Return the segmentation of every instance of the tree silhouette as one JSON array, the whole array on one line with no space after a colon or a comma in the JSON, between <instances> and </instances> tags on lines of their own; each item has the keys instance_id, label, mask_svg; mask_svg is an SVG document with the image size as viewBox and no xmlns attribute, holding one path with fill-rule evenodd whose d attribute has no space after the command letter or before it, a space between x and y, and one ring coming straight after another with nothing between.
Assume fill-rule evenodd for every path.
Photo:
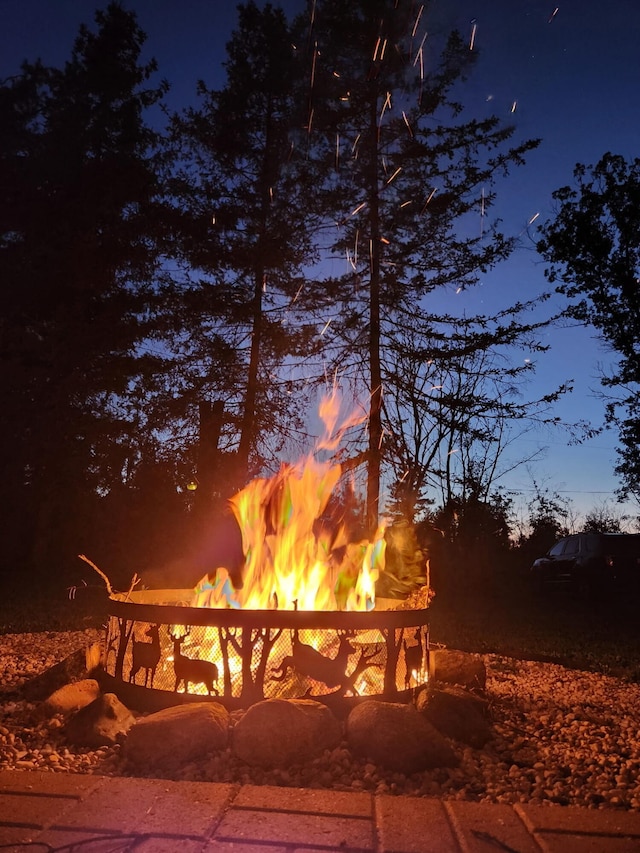
<instances>
[{"instance_id":1,"label":"tree silhouette","mask_svg":"<svg viewBox=\"0 0 640 853\"><path fill-rule=\"evenodd\" d=\"M621 497L631 494L640 499L640 394L638 390L640 379L640 287L640 158L627 162L622 156L606 153L595 166L577 165L574 171L575 187L565 186L554 192L553 197L558 204L557 214L542 227L537 249L550 264L545 273L551 283L571 300L567 314L580 322L594 326L619 357L617 372L603 379L605 387L614 388L619 395L607 405L607 419L618 427L622 444L616 471L622 480Z\"/></svg>"},{"instance_id":2,"label":"tree silhouette","mask_svg":"<svg viewBox=\"0 0 640 853\"><path fill-rule=\"evenodd\" d=\"M422 339L412 344L425 360L441 310L430 304L437 291L462 290L478 282L479 274L508 255L513 244L495 228L468 228L473 216L477 224L493 203L492 181L522 161L537 140L506 147L514 129L503 125L495 116L483 119L465 118L455 96L475 57L456 32L443 44L430 43L429 62L424 61L427 15L419 15L411 2L318 0L309 37L309 145L312 159L324 164L321 197L326 220L337 224L329 240L334 254L348 259L347 273L325 280L329 304L336 308L330 316L334 362L356 385L366 383L370 397L367 466L367 514L370 529L377 524L385 447L383 389L400 381L393 362L394 343L404 327L417 331ZM498 344L500 337L477 337L477 344L486 349ZM449 347L451 359L456 357L455 347ZM439 63L432 59L440 47Z\"/></svg>"},{"instance_id":3,"label":"tree silhouette","mask_svg":"<svg viewBox=\"0 0 640 853\"><path fill-rule=\"evenodd\" d=\"M3 128L0 156L1 211L0 218L0 272L3 283L1 332L3 357L0 368L0 393L11 411L0 429L3 452L3 505L19 506L21 542L33 544L31 557L40 567L53 557L68 524L91 496L121 476L122 449L132 431L128 408L119 402L136 376L159 369L159 363L149 355L142 364L135 349L153 323L153 276L157 261L159 174L158 137L143 120L144 110L160 102L166 87L148 87L156 63L139 64L144 37L133 14L114 3L96 14L96 31L82 25L68 62L60 70L25 61L18 75L0 85L0 118Z\"/></svg>"},{"instance_id":4,"label":"tree silhouette","mask_svg":"<svg viewBox=\"0 0 640 853\"><path fill-rule=\"evenodd\" d=\"M191 301L202 323L206 323L214 305L236 352L242 374L226 404L236 413L229 427L234 433L239 484L258 470L268 450L267 437L276 437L276 448L281 447L282 437L302 424L299 414L304 412L303 384L286 379L287 362L310 353L316 329L303 310L308 296L301 291L301 269L316 256L309 228L309 178L296 151L297 105L294 97L297 71L289 27L282 12L268 4L262 11L252 2L238 6L238 24L227 47L226 85L218 91L199 83L200 105L175 117L174 134L180 150L180 172L174 186L184 213L178 239L184 256L198 280Z\"/></svg>"}]
</instances>

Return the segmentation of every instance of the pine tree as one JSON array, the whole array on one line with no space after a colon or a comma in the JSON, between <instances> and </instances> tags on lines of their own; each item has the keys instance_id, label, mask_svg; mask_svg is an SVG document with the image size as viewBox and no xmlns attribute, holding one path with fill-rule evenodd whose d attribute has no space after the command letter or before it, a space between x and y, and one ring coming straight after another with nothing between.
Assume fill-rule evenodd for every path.
<instances>
[{"instance_id":1,"label":"pine tree","mask_svg":"<svg viewBox=\"0 0 640 853\"><path fill-rule=\"evenodd\" d=\"M191 267L192 302L199 324L222 323L239 360L241 379L225 402L231 413L239 482L258 469L270 452L275 453L302 423L304 411L304 384L287 377L287 367L311 354L316 329L303 313L307 295L301 291L301 268L315 259L309 223L309 181L297 149L296 58L284 13L268 4L261 10L251 1L238 7L238 24L227 47L226 85L218 91L199 83L200 105L175 118L174 131L181 154L181 169L174 186L184 212L179 241L184 257Z\"/></svg>"},{"instance_id":2,"label":"pine tree","mask_svg":"<svg viewBox=\"0 0 640 853\"><path fill-rule=\"evenodd\" d=\"M479 275L509 254L513 243L496 229L477 227L494 202L493 183L538 144L535 139L507 147L515 128L503 125L497 117L466 118L456 97L475 57L456 32L442 44L426 35L426 13L407 0L318 0L309 37L308 112L309 146L316 163L325 163L322 203L327 221L338 223L331 248L336 256L346 257L351 269L328 282L328 303L336 306L331 327L336 358L345 376L369 389L367 500L369 525L373 529L378 517L384 454L383 390L401 379L393 353L400 330L410 327L419 337L412 345L425 356L441 333L444 317L433 300L436 294L459 292L477 283ZM499 337L476 335L476 346L486 348L506 342ZM446 357L456 358L456 345L449 345ZM469 342L458 342L458 355L463 355ZM513 342L515 328L506 335Z\"/></svg>"},{"instance_id":3,"label":"pine tree","mask_svg":"<svg viewBox=\"0 0 640 853\"><path fill-rule=\"evenodd\" d=\"M139 64L144 37L133 15L114 3L96 14L96 31L82 25L68 62L60 70L25 61L19 74L0 86L0 123L4 128L0 158L2 197L0 220L0 263L2 287L0 388L8 412L2 427L4 505L19 507L20 522L13 535L25 548L34 541L33 559L41 565L52 556L53 541L64 538L64 527L110 477L121 478L130 424L123 398L140 369L136 347L148 331L154 297L153 282L159 233L157 135L144 123L144 112L162 99L165 86L148 87L155 63ZM98 462L109 458L107 469ZM153 369L152 358L144 366Z\"/></svg>"}]
</instances>

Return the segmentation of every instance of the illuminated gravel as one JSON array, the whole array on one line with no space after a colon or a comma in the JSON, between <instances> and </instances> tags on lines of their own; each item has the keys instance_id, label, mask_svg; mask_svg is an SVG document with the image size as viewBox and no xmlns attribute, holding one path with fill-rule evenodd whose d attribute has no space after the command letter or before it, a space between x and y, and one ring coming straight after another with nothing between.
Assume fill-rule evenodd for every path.
<instances>
[{"instance_id":1,"label":"illuminated gravel","mask_svg":"<svg viewBox=\"0 0 640 853\"><path fill-rule=\"evenodd\" d=\"M461 761L457 768L436 770L405 777L353 759L343 746L308 764L270 772L249 768L234 759L229 750L181 768L179 779L329 788L494 802L572 805L640 811L640 684L629 684L612 677L567 669L562 666L487 655L487 695L490 701L495 737L482 751L454 744ZM38 704L23 702L16 691L20 685L73 651L99 638L97 631L56 634L0 635L0 769L33 769L114 775L131 775L116 747L97 750L78 749L64 742L60 717L43 718Z\"/></svg>"}]
</instances>

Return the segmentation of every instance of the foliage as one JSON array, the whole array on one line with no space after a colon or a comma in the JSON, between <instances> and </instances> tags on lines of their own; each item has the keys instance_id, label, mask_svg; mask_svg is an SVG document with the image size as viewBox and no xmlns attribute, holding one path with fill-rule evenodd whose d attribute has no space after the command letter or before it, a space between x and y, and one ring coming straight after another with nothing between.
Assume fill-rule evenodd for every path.
<instances>
[{"instance_id":1,"label":"foliage","mask_svg":"<svg viewBox=\"0 0 640 853\"><path fill-rule=\"evenodd\" d=\"M434 590L449 591L462 588L491 589L511 567L510 517L512 510L511 500L498 491L484 499L479 492L472 490L466 494L451 497L443 506L429 513L425 520L418 525L418 536L430 558Z\"/></svg>"},{"instance_id":2,"label":"foliage","mask_svg":"<svg viewBox=\"0 0 640 853\"><path fill-rule=\"evenodd\" d=\"M426 495L434 495L444 505L457 495L477 494L485 500L507 469L501 459L514 440L538 426L558 423L552 412L552 403L568 388L564 385L539 399L523 398L519 393L533 365L527 358L521 365L513 365L498 343L505 333L497 318L478 318L458 320L443 316L438 322L441 327L425 353L423 340L418 347L412 345L421 335L401 328L390 346L395 364L391 382L386 388L383 406L387 428L385 442L388 463L393 473L391 487L392 505L401 506L405 517L414 519L424 512ZM504 313L515 339L522 336L521 346L534 329L515 319L522 306ZM517 458L512 467L534 460L538 453L535 449L528 459ZM432 329L436 328L436 318L431 318ZM531 343L529 352L537 348Z\"/></svg>"},{"instance_id":3,"label":"foliage","mask_svg":"<svg viewBox=\"0 0 640 853\"><path fill-rule=\"evenodd\" d=\"M513 351L541 352L540 323L526 319L541 300L509 306L494 316L466 316L466 307L451 306L484 272L509 255L514 243L489 218L496 185L538 142L510 143L515 130L495 118L469 118L456 98L475 58L458 34L429 44L436 61L425 64L423 33L415 24L415 7L406 0L317 0L311 31L306 15L289 26L281 10L248 2L238 8L238 25L228 45L225 86L215 90L200 82L198 106L171 116L170 141L156 130L168 84L151 85L156 62L140 63L145 36L133 15L114 2L95 16L95 30L82 26L68 62L60 70L25 61L19 75L0 84L0 270L2 280L0 388L11 412L0 427L5 459L2 496L12 547L3 551L7 563L70 572L80 549L116 573L178 555L178 543L204 534L214 509L247 476L301 443L314 384L335 372L358 393L366 387L370 404L367 445L352 458L368 462L367 527L377 520L381 489L394 482L393 511L410 520L429 511L428 494L437 485L443 507L438 521L459 558L474 548L481 576L509 549L502 523L509 513L493 489L500 456L512 437L511 423L552 422L549 409L563 387L536 401L518 396L533 364L510 359ZM347 259L347 275L326 275L337 256ZM200 483L194 500L184 490L192 478Z\"/></svg>"},{"instance_id":4,"label":"foliage","mask_svg":"<svg viewBox=\"0 0 640 853\"><path fill-rule=\"evenodd\" d=\"M570 511L570 502L557 494L548 490L534 480L534 496L528 506L528 515L524 528L516 538L515 563L520 570L527 572L534 560L546 554L557 541L571 532L568 523L568 518Z\"/></svg>"},{"instance_id":5,"label":"foliage","mask_svg":"<svg viewBox=\"0 0 640 853\"><path fill-rule=\"evenodd\" d=\"M640 349L638 345L640 336L640 158L627 162L622 156L606 153L595 166L577 165L574 171L575 187L564 186L552 194L558 205L556 217L543 226L537 248L550 265L546 272L549 281L557 285L557 291L571 299L569 314L580 322L593 325L619 357L617 373L604 379L605 386L616 388L621 396L610 401L607 411L609 421L617 425L620 435L619 463L616 470L622 479L621 496L640 495L640 456L638 452L640 433Z\"/></svg>"},{"instance_id":6,"label":"foliage","mask_svg":"<svg viewBox=\"0 0 640 853\"><path fill-rule=\"evenodd\" d=\"M322 0L316 4L312 29L305 42L309 47L309 156L322 179L319 188L320 208L327 224L326 242L335 258L346 258L346 273L326 279L327 357L347 383L368 388L370 403L367 456L368 519L375 523L385 481L408 473L403 501L410 515L424 496L429 465L447 442L456 443L487 428L488 422L510 412L520 371L499 362L488 354L526 346L533 352L543 350L536 338L537 325L519 319L533 305L514 305L496 317L461 318L465 308L452 308L450 298L477 283L481 274L509 255L514 243L488 220L496 182L538 145L535 139L508 146L514 130L495 117L469 119L455 96L473 63L474 55L456 32L441 44L429 37L429 63L424 60L428 11L421 17L410 2ZM488 393L492 380L480 388L482 369L490 362L498 391L493 401ZM453 379L433 394L444 374Z\"/></svg>"},{"instance_id":7,"label":"foliage","mask_svg":"<svg viewBox=\"0 0 640 853\"><path fill-rule=\"evenodd\" d=\"M41 568L68 546L67 537L86 517L86 501L121 481L135 427L122 395L163 368L160 360L149 354L140 360L136 349L155 322L153 275L158 263L158 243L161 233L158 201L160 166L157 135L143 122L143 112L161 100L166 87L148 88L156 64L139 64L144 37L133 16L115 3L96 15L97 32L81 27L69 61L59 70L25 62L19 75L0 85L0 120L4 128L0 154L0 270L2 283L0 390L10 411L0 430L3 458L2 503L13 508L10 520L16 552L3 555L30 559Z\"/></svg>"},{"instance_id":8,"label":"foliage","mask_svg":"<svg viewBox=\"0 0 640 853\"><path fill-rule=\"evenodd\" d=\"M308 320L306 295L302 290L301 268L315 258L308 222L309 177L295 151L296 107L296 63L291 46L291 35L282 11L267 5L262 11L252 1L238 7L238 25L227 47L226 86L216 91L199 82L200 105L176 115L173 120L173 138L178 154L176 175L171 187L179 212L175 249L187 266L192 355L204 362L210 345L208 330L217 327L235 355L233 383L206 364L200 394L216 394L227 379L226 405L228 412L223 432L237 449L237 467L241 485L250 469L254 473L277 455L285 438L300 428L305 399L303 381L285 378L292 361L312 354L316 327Z\"/></svg>"},{"instance_id":9,"label":"foliage","mask_svg":"<svg viewBox=\"0 0 640 853\"><path fill-rule=\"evenodd\" d=\"M623 526L626 519L610 507L606 505L602 505L593 508L586 514L581 531L585 533L619 533L623 532Z\"/></svg>"}]
</instances>

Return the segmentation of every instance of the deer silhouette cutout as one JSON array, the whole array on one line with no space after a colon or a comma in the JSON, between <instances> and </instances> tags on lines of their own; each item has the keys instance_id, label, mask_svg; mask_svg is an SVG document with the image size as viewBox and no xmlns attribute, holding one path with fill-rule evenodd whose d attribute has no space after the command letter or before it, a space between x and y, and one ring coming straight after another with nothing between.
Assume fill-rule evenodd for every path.
<instances>
[{"instance_id":1,"label":"deer silhouette cutout","mask_svg":"<svg viewBox=\"0 0 640 853\"><path fill-rule=\"evenodd\" d=\"M405 689L409 690L411 679L413 673L420 673L423 667L423 646L420 628L417 628L414 634L415 643L407 644L406 639L403 639L404 656L405 664Z\"/></svg>"},{"instance_id":2,"label":"deer silhouette cutout","mask_svg":"<svg viewBox=\"0 0 640 853\"><path fill-rule=\"evenodd\" d=\"M168 631L170 637L173 643L173 662L175 677L174 693L178 691L180 684L184 684L185 693L189 693L189 684L204 684L207 689L209 695L220 695L217 687L219 674L217 665L213 662L196 658L189 658L183 655L181 651L182 644L189 635L190 631L181 636L177 636Z\"/></svg>"},{"instance_id":3,"label":"deer silhouette cutout","mask_svg":"<svg viewBox=\"0 0 640 853\"><path fill-rule=\"evenodd\" d=\"M346 632L340 635L339 646L335 657L331 658L325 656L311 646L300 641L297 630L293 630L292 635L292 654L283 657L279 666L272 671L271 680L283 681L292 669L299 675L306 676L323 683L329 688L338 687L345 682L349 656L356 651Z\"/></svg>"},{"instance_id":4,"label":"deer silhouette cutout","mask_svg":"<svg viewBox=\"0 0 640 853\"><path fill-rule=\"evenodd\" d=\"M129 676L129 682L135 683L136 676L140 669L145 669L144 686L153 687L153 682L157 666L161 656L161 651L159 635L159 625L150 625L144 635L150 638L150 642L133 639L132 652L132 664Z\"/></svg>"}]
</instances>

